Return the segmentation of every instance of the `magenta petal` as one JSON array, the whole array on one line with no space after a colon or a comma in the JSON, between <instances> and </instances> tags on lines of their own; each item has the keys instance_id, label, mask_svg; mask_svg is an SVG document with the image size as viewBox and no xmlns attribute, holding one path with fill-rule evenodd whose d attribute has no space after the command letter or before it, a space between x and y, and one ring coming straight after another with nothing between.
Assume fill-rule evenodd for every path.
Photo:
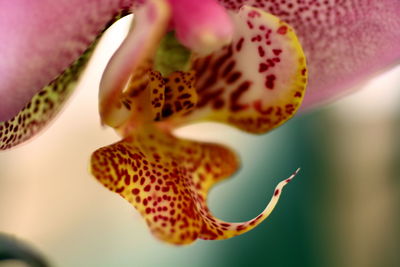
<instances>
[{"instance_id":1,"label":"magenta petal","mask_svg":"<svg viewBox=\"0 0 400 267\"><path fill-rule=\"evenodd\" d=\"M338 97L348 92L355 86L383 70L400 62L400 0L345 0L341 1L309 0L298 1L294 0L279 1L265 0L249 0L245 1L219 0L227 8L236 10L243 4L261 8L279 17L294 27L304 48L309 68L309 84L303 104L303 108L311 107Z\"/></svg>"},{"instance_id":2,"label":"magenta petal","mask_svg":"<svg viewBox=\"0 0 400 267\"><path fill-rule=\"evenodd\" d=\"M217 0L169 0L172 8L173 16L173 25L179 40L192 51L202 54L208 54L230 43L232 39L233 31L233 25L224 7L218 4Z\"/></svg>"},{"instance_id":3,"label":"magenta petal","mask_svg":"<svg viewBox=\"0 0 400 267\"><path fill-rule=\"evenodd\" d=\"M108 21L122 9L128 9L135 0L56 0L14 0L12 1L0 1L0 86L0 121L8 120L14 116L30 101L33 96L54 79L76 59L80 56L105 26Z\"/></svg>"}]
</instances>

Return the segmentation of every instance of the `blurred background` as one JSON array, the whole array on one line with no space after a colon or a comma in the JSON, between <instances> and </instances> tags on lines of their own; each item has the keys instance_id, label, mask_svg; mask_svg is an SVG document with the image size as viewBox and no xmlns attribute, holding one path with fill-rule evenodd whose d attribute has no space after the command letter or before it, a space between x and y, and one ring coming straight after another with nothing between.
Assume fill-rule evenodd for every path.
<instances>
[{"instance_id":1,"label":"blurred background","mask_svg":"<svg viewBox=\"0 0 400 267\"><path fill-rule=\"evenodd\" d=\"M176 247L159 242L151 235L141 217L125 200L103 188L88 172L89 157L94 150L119 140L113 130L100 127L97 111L97 88L102 71L110 55L118 45L127 29L127 18L113 27L101 44L82 79L76 92L61 115L41 134L32 141L13 150L0 153L0 232L7 233L25 241L43 254L52 266L233 266L382 267L400 266L400 140L400 66L364 84L361 90L346 98L328 106L301 114L278 129L261 136L248 135L228 127L214 124L204 124L186 127L177 131L177 135L228 144L240 154L243 166L236 175L216 186L209 195L209 205L216 216L227 221L244 221L256 216L270 199L275 185L299 167L301 171L294 181L287 186L276 209L264 223L249 233L224 241L199 241L187 247ZM18 266L11 263L0 262L0 266Z\"/></svg>"}]
</instances>

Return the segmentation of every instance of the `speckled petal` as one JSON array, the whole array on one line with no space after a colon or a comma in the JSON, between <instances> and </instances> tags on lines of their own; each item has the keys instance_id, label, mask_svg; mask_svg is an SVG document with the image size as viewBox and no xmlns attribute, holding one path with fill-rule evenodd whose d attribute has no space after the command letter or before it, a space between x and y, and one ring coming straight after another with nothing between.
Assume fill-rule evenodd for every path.
<instances>
[{"instance_id":1,"label":"speckled petal","mask_svg":"<svg viewBox=\"0 0 400 267\"><path fill-rule=\"evenodd\" d=\"M278 185L270 202L265 210L256 218L244 223L227 223L214 218L207 207L206 202L208 191L215 183L230 176L236 171L238 164L236 156L228 149L220 145L181 140L159 131L142 129L142 131L112 145L99 149L92 155L91 164L91 170L93 174L105 187L119 194L133 205L145 219L152 232L157 238L173 244L189 244L198 238L207 239L223 239L235 236L250 230L260 223L270 214L277 202L283 187L292 179L294 175L282 182Z\"/></svg>"},{"instance_id":2,"label":"speckled petal","mask_svg":"<svg viewBox=\"0 0 400 267\"><path fill-rule=\"evenodd\" d=\"M111 19L122 10L128 10L134 0L34 0L14 0L10 1L0 1L0 79L1 83L0 90L0 121L8 120L15 116L32 98L36 94L55 79L73 63L88 47Z\"/></svg>"},{"instance_id":3,"label":"speckled petal","mask_svg":"<svg viewBox=\"0 0 400 267\"><path fill-rule=\"evenodd\" d=\"M158 46L167 29L170 16L169 4L164 0L150 0L135 11L135 16L132 27L127 37L113 56L108 64L101 80L99 97L100 101L99 105L102 122L112 127L119 127L128 120L132 113L127 111L123 106L121 99L123 93L130 80L137 84L136 79L140 79L144 87L148 78L142 76L146 74L150 70L155 53Z\"/></svg>"},{"instance_id":4,"label":"speckled petal","mask_svg":"<svg viewBox=\"0 0 400 267\"><path fill-rule=\"evenodd\" d=\"M47 86L34 96L30 102L13 118L9 120L0 123L0 150L8 149L17 145L27 140L33 136L49 123L54 116L59 112L65 102L72 93L79 75L83 70L94 48L95 44L93 44L83 55L66 70Z\"/></svg>"},{"instance_id":5,"label":"speckled petal","mask_svg":"<svg viewBox=\"0 0 400 267\"><path fill-rule=\"evenodd\" d=\"M122 136L130 136L132 131L135 131L144 124L150 124L161 119L162 115L162 110L164 106L165 90L165 80L159 72L148 68L141 68L136 70L130 81L126 90L121 94L120 98L121 106L116 114L113 124L117 121L120 126L115 128Z\"/></svg>"},{"instance_id":6,"label":"speckled petal","mask_svg":"<svg viewBox=\"0 0 400 267\"><path fill-rule=\"evenodd\" d=\"M185 118L188 122L200 119L217 121L231 124L246 131L254 133L262 133L278 126L293 116L300 104L304 94L307 77L305 58L300 45L293 30L286 24L277 18L258 9L244 6L238 12L231 15L235 30L232 44L217 52L207 57L198 58L194 61L193 68L196 72L196 86L199 99L196 110Z\"/></svg>"},{"instance_id":7,"label":"speckled petal","mask_svg":"<svg viewBox=\"0 0 400 267\"><path fill-rule=\"evenodd\" d=\"M262 0L218 0L222 4L229 9L238 10L242 4L253 5L277 16L294 27L303 46L307 58L309 69L309 80L307 92L302 108L308 108L336 98L351 91L357 85L384 70L400 63L400 0L345 0L341 1L331 0L305 0L301 1L291 0L282 1Z\"/></svg>"},{"instance_id":8,"label":"speckled petal","mask_svg":"<svg viewBox=\"0 0 400 267\"><path fill-rule=\"evenodd\" d=\"M40 92L36 93L28 104L15 116L12 119L0 122L0 150L9 149L29 139L50 123L52 119L56 116L72 93L79 77L83 71L96 45L102 34L99 34L96 39L82 55L62 73L48 85L43 88ZM108 26L128 13L123 11L109 21ZM103 32L107 29L106 27Z\"/></svg>"}]
</instances>

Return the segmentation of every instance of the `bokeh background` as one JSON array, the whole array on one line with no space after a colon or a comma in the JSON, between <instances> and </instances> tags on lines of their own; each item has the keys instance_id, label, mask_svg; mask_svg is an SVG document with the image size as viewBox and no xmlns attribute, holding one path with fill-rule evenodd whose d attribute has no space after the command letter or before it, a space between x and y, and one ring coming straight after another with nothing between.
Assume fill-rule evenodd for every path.
<instances>
[{"instance_id":1,"label":"bokeh background","mask_svg":"<svg viewBox=\"0 0 400 267\"><path fill-rule=\"evenodd\" d=\"M58 119L33 141L9 151L0 153L0 231L24 240L42 253L52 265L61 267L78 266L229 266L390 267L400 266L400 140L400 67L393 69L363 85L361 90L346 98L328 106L301 114L278 129L261 136L248 135L222 125L206 124L185 127L176 133L182 136L223 143L233 147L241 156L243 166L236 175L216 186L209 195L209 205L216 216L227 221L243 221L255 217L262 210L272 194L275 185L300 166L301 171L294 181L287 186L276 209L264 223L249 233L224 241L199 241L187 247L177 247L162 243L152 237L138 213L123 199L102 187L88 172L89 157L94 150L117 141L118 137L113 131L100 126L97 111L97 88L102 71L110 55L120 42L127 29L127 19L123 19L107 33L79 85L78 89ZM15 266L10 263L0 262L0 266Z\"/></svg>"}]
</instances>

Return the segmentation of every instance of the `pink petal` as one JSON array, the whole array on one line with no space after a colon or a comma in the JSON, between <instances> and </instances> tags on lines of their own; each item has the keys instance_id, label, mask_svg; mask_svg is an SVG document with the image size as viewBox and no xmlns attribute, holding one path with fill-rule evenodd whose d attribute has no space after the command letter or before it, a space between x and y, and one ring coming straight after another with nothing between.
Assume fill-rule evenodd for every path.
<instances>
[{"instance_id":1,"label":"pink petal","mask_svg":"<svg viewBox=\"0 0 400 267\"><path fill-rule=\"evenodd\" d=\"M400 62L400 0L385 0L377 1L367 0L363 1L357 0L332 1L318 0L305 0L301 1L293 0L282 1L256 0L239 1L225 0L218 1L229 9L237 9L244 4L261 8L279 17L294 27L304 48L309 68L309 82L303 107L307 108L338 97L350 91L352 87L364 81L373 75Z\"/></svg>"},{"instance_id":2,"label":"pink petal","mask_svg":"<svg viewBox=\"0 0 400 267\"><path fill-rule=\"evenodd\" d=\"M12 1L0 1L0 79L1 83L0 92L0 121L8 120L14 116L30 101L33 96L53 80L75 60L79 57L101 31L109 20L121 10L128 10L135 0L56 0L14 0Z\"/></svg>"},{"instance_id":3,"label":"pink petal","mask_svg":"<svg viewBox=\"0 0 400 267\"><path fill-rule=\"evenodd\" d=\"M177 37L182 43L193 51L202 54L207 54L229 43L232 39L233 29L230 19L225 9L218 4L216 0L169 0L172 10L173 15L172 20Z\"/></svg>"}]
</instances>

